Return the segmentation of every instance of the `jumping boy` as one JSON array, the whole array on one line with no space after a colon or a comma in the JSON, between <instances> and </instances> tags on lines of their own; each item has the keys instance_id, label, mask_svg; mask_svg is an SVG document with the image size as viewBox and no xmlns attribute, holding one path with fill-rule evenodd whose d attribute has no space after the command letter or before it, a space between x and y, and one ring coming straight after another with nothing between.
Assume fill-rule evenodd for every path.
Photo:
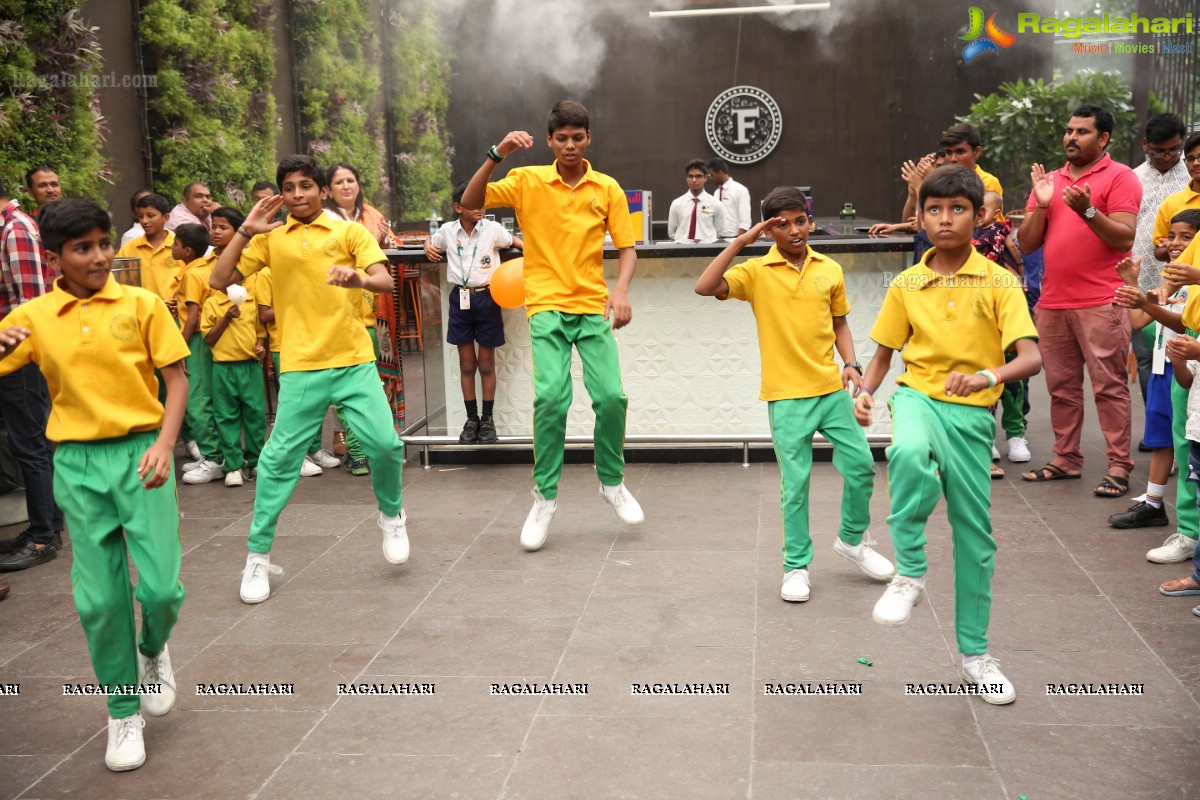
<instances>
[{"instance_id":1,"label":"jumping boy","mask_svg":"<svg viewBox=\"0 0 1200 800\"><path fill-rule=\"evenodd\" d=\"M462 196L461 205L469 211L487 207L513 207L528 241L524 267L525 299L530 328L534 381L534 502L521 532L521 545L531 552L543 547L554 514L565 449L566 420L572 398L571 351L577 349L584 367L584 381L596 415L594 434L595 463L602 496L626 525L644 522L644 513L623 482L625 421L628 400L622 388L617 345L612 330L626 326L633 316L628 293L636 268L635 241L626 197L616 180L595 171L584 157L592 139L588 109L574 101L560 101L549 111L547 143L556 158L552 165L515 168L497 183L488 182L497 165L513 151L532 148L535 139L525 131L509 132L499 144L492 146ZM606 230L619 252L618 281L610 294L604 278L603 246Z\"/></svg>"},{"instance_id":2,"label":"jumping boy","mask_svg":"<svg viewBox=\"0 0 1200 800\"><path fill-rule=\"evenodd\" d=\"M1036 374L1041 364L1034 327L1017 277L977 253L971 243L972 231L982 217L983 183L974 172L961 165L949 165L935 170L921 185L918 198L922 225L934 244L919 263L899 274L889 288L870 336L879 346L862 382L854 416L864 427L870 423L873 395L887 374L894 352L901 350L906 370L897 379L899 387L889 404L893 420L888 474L892 512L888 519L896 556L897 574L873 609L874 620L885 625L903 625L925 593L925 525L941 494L945 495L953 539L956 607L955 628L966 680L987 690L1000 685L1000 691L980 691L989 704L1011 703L1016 692L987 651L995 543L991 527L989 462L996 426L989 409L1000 397L1003 384ZM1005 348L1015 345L1017 357L1005 364Z\"/></svg>"},{"instance_id":3,"label":"jumping boy","mask_svg":"<svg viewBox=\"0 0 1200 800\"><path fill-rule=\"evenodd\" d=\"M261 603L270 596L269 574L282 572L268 558L279 517L295 488L307 446L330 404L342 403L350 427L358 433L372 465L371 479L379 507L385 559L394 564L404 563L410 554L401 494L403 447L393 427L391 410L379 382L371 341L361 321L361 290L389 294L394 288L383 252L364 226L328 216L321 205L325 175L313 157L297 155L282 159L276 175L283 194L259 200L217 261L209 283L220 290L268 266L273 268L273 303L281 339L278 410L273 431L261 455L255 505L240 593L243 603ZM290 212L286 224L271 220L282 206Z\"/></svg>"},{"instance_id":4,"label":"jumping boy","mask_svg":"<svg viewBox=\"0 0 1200 800\"><path fill-rule=\"evenodd\" d=\"M181 546L172 453L187 403L187 381L182 364L189 350L161 299L139 288L123 286L112 279L111 221L105 211L90 201L69 197L42 207L39 222L47 265L60 274L51 292L21 305L0 322L0 374L7 374L31 362L37 364L47 380L53 404L46 435L55 443L55 499L64 512L74 552L72 591L99 684L109 686L106 766L113 771L133 770L145 763L142 711L157 717L170 711L177 695L167 644L185 594L180 580ZM130 556L137 570L142 629L138 637L128 565ZM166 384L166 405L158 402L157 368Z\"/></svg>"},{"instance_id":5,"label":"jumping boy","mask_svg":"<svg viewBox=\"0 0 1200 800\"><path fill-rule=\"evenodd\" d=\"M811 594L808 567L814 554L809 529L809 486L812 461L812 438L818 430L834 445L833 463L844 478L841 523L833 550L876 580L888 580L896 573L892 564L863 541L869 522L869 506L874 480L873 458L864 432L855 424L851 395L860 385L862 372L855 356L853 337L845 316L850 312L841 266L806 245L811 226L805 194L790 186L773 189L761 203L765 220L737 238L710 263L695 285L696 294L724 299L731 297L749 302L756 318L762 365L761 399L768 402L768 415L781 475L781 512L784 530L782 600L805 603ZM757 242L762 233L769 232L775 242L768 254L730 268L731 263L744 246ZM835 346L845 365L840 371L832 356Z\"/></svg>"},{"instance_id":6,"label":"jumping boy","mask_svg":"<svg viewBox=\"0 0 1200 800\"><path fill-rule=\"evenodd\" d=\"M498 441L493 412L496 389L495 349L505 344L502 310L491 296L489 286L492 275L500 264L499 249L513 246L522 247L521 241L494 220L483 219L484 208L468 210L460 203L468 184L464 182L454 188L453 207L459 219L444 224L426 243L425 252L430 261L447 260L447 280L453 287L450 293L447 341L459 350L460 378L467 418L458 441L463 444L490 444ZM479 375L483 398L481 418L476 398L476 371Z\"/></svg>"}]
</instances>

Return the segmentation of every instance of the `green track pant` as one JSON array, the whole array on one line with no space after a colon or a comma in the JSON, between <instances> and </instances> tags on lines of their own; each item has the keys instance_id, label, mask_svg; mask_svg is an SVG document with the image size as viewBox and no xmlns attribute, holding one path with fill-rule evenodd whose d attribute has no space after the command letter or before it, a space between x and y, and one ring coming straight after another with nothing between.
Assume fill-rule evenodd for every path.
<instances>
[{"instance_id":1,"label":"green track pant","mask_svg":"<svg viewBox=\"0 0 1200 800\"><path fill-rule=\"evenodd\" d=\"M189 341L190 355L185 361L189 379L189 391L183 431L185 441L196 441L202 455L207 460L219 462L221 450L215 427L215 420L212 402L212 356L210 347L205 343L202 335L196 332Z\"/></svg>"},{"instance_id":2,"label":"green track pant","mask_svg":"<svg viewBox=\"0 0 1200 800\"><path fill-rule=\"evenodd\" d=\"M265 438L265 399L262 366L256 359L230 362L214 362L212 374L212 405L225 473L232 472L243 467L256 468Z\"/></svg>"},{"instance_id":3,"label":"green track pant","mask_svg":"<svg viewBox=\"0 0 1200 800\"><path fill-rule=\"evenodd\" d=\"M349 424L361 434L361 440L372 467L371 478L379 509L388 516L400 514L403 455L403 446L394 428L391 410L373 362L350 367L288 372L281 375L278 408L274 427L260 458L253 519L248 545L251 552L266 553L270 551L279 517L295 488L308 444L321 425L330 404L342 404Z\"/></svg>"},{"instance_id":4,"label":"green track pant","mask_svg":"<svg viewBox=\"0 0 1200 800\"><path fill-rule=\"evenodd\" d=\"M340 406L335 406L335 416L339 424L346 433L346 447L350 458L356 460L366 458L366 454L358 438L351 427L347 425L344 413ZM377 362L380 357L380 350L378 336L376 327L368 327L367 330L372 343ZM317 449L320 449L320 441L318 432ZM315 452L315 449L308 452Z\"/></svg>"},{"instance_id":5,"label":"green track pant","mask_svg":"<svg viewBox=\"0 0 1200 800\"><path fill-rule=\"evenodd\" d=\"M962 655L986 654L996 542L992 535L990 462L996 422L987 408L937 401L911 388L901 386L891 400L893 443L887 450L891 511L888 522L895 550L898 575L921 578L927 572L925 527L943 493L952 532L955 591L955 624L958 647Z\"/></svg>"},{"instance_id":6,"label":"green track pant","mask_svg":"<svg viewBox=\"0 0 1200 800\"><path fill-rule=\"evenodd\" d=\"M176 488L173 470L163 487L146 490L136 472L141 456L156 442L157 431L92 442L62 442L56 448L54 482L56 500L64 513L73 547L72 590L99 685L138 684L137 649L147 656L156 656L166 646L186 593L180 580L181 544ZM138 713L141 702L137 695L108 696L107 701L110 717L123 718ZM127 563L131 556L138 575L136 597L142 608L142 630L138 638L133 607L134 594Z\"/></svg>"},{"instance_id":7,"label":"green track pant","mask_svg":"<svg viewBox=\"0 0 1200 800\"><path fill-rule=\"evenodd\" d=\"M853 418L853 401L848 392L839 390L823 396L773 401L767 405L775 451L781 474L781 510L784 532L784 571L807 567L812 560L813 548L809 528L809 492L812 461L812 438L819 431L833 444L833 462L844 481L838 537L851 546L859 544L870 522L869 506L874 486L874 468L872 455L863 429Z\"/></svg>"},{"instance_id":8,"label":"green track pant","mask_svg":"<svg viewBox=\"0 0 1200 800\"><path fill-rule=\"evenodd\" d=\"M625 421L628 400L623 390L616 341L608 322L600 314L584 315L544 310L535 314L529 319L533 362L534 402L534 458L533 477L537 491L546 499L555 499L563 465L567 417L573 394L571 373L572 345L578 350L583 367L583 379L595 414L594 455L597 474L602 485L617 486L623 482Z\"/></svg>"},{"instance_id":9,"label":"green track pant","mask_svg":"<svg viewBox=\"0 0 1200 800\"><path fill-rule=\"evenodd\" d=\"M1172 435L1176 463L1178 467L1176 507L1177 523L1177 533L1196 541L1200 532L1200 511L1197 507L1197 485L1185 479L1189 471L1188 462L1190 443L1186 437L1187 407L1188 391L1172 379L1171 388L1172 410Z\"/></svg>"}]
</instances>

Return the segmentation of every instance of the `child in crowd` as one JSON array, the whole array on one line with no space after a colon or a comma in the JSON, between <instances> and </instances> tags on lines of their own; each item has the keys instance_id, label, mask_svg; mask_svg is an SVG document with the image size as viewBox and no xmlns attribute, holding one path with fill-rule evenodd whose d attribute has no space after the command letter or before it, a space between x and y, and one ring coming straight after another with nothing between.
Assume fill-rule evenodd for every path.
<instances>
[{"instance_id":1,"label":"child in crowd","mask_svg":"<svg viewBox=\"0 0 1200 800\"><path fill-rule=\"evenodd\" d=\"M169 201L159 194L149 194L136 201L137 218L144 231L143 235L122 246L116 254L117 258L136 257L141 260L141 285L161 298L168 306L173 316L178 315L176 298L181 264L171 255L175 236L165 228L171 208Z\"/></svg>"},{"instance_id":2,"label":"child in crowd","mask_svg":"<svg viewBox=\"0 0 1200 800\"><path fill-rule=\"evenodd\" d=\"M64 512L73 548L72 589L98 683L110 686L106 766L115 772L136 769L146 761L140 710L157 717L171 710L177 695L167 644L186 592L180 581L181 543L171 454L187 403L187 380L183 366L188 349L161 299L139 288L123 286L112 279L111 222L107 213L90 201L69 197L42 207L38 220L48 267L60 274L53 291L21 305L0 322L0 374L8 374L31 362L37 364L47 380L54 407L45 433L57 446L54 458L55 499ZM131 557L137 571L142 627L138 637L128 563ZM155 369L166 383L166 405L159 403Z\"/></svg>"},{"instance_id":3,"label":"child in crowd","mask_svg":"<svg viewBox=\"0 0 1200 800\"><path fill-rule=\"evenodd\" d=\"M131 196L130 203L130 207L134 220L130 228L123 233L121 237L119 246L123 247L134 239L144 235L145 231L137 220L137 203L141 198L154 193L152 189L140 189Z\"/></svg>"},{"instance_id":4,"label":"child in crowd","mask_svg":"<svg viewBox=\"0 0 1200 800\"><path fill-rule=\"evenodd\" d=\"M873 619L884 625L903 625L925 593L925 527L941 493L945 496L953 540L957 644L964 657L962 673L990 704L1011 703L1016 691L987 651L995 545L992 533L988 465L996 423L988 408L999 399L1003 383L1036 374L1041 365L1034 328L1017 278L980 255L972 245L972 232L982 218L983 183L975 173L962 165L948 165L933 172L921 186L919 197L921 223L935 245L917 264L901 273L890 285L870 336L878 345L856 401L855 414L861 425L870 425L875 393L889 370L893 354L901 349L906 371L896 379L899 386L889 404L893 420L888 475L892 512L888 519L895 549L897 574L874 608ZM1005 364L1004 350L1015 345L1016 358Z\"/></svg>"},{"instance_id":5,"label":"child in crowd","mask_svg":"<svg viewBox=\"0 0 1200 800\"><path fill-rule=\"evenodd\" d=\"M256 354L257 322L256 300L240 284L232 284L223 292L213 290L205 303L200 328L212 353L212 406L223 459L224 482L227 487L243 486L245 479L254 479L265 436L265 400L261 365ZM184 482L202 482L189 480L198 470L184 475Z\"/></svg>"},{"instance_id":6,"label":"child in crowd","mask_svg":"<svg viewBox=\"0 0 1200 800\"><path fill-rule=\"evenodd\" d=\"M279 517L294 489L307 446L330 404L342 403L351 426L360 436L372 465L372 482L379 508L385 559L398 565L409 558L409 545L401 496L403 447L393 426L391 410L380 383L370 339L361 323L361 290L390 294L394 287L383 252L363 226L331 217L321 205L325 173L311 156L284 157L276 172L282 195L258 201L216 263L209 283L219 290L268 266L273 266L274 307L281 336L280 392L274 429L259 462L260 475L240 592L243 603L261 603L270 596L269 573L281 571L268 558ZM290 214L285 225L270 221L284 205Z\"/></svg>"},{"instance_id":7,"label":"child in crowd","mask_svg":"<svg viewBox=\"0 0 1200 800\"><path fill-rule=\"evenodd\" d=\"M584 157L592 140L588 110L574 101L560 101L549 111L547 143L556 158L552 165L514 168L500 182L488 183L496 166L510 153L533 147L534 138L526 131L513 131L490 150L462 196L461 205L469 211L486 207L513 207L528 239L524 267L524 285L534 367L534 502L521 532L521 546L533 552L543 547L553 517L564 458L566 421L572 397L571 351L577 349L584 366L585 384L595 410L594 449L600 493L626 525L644 522L644 512L623 482L625 421L628 400L623 390L614 330L627 325L633 316L628 294L636 267L635 242L627 199L616 180L595 171ZM610 294L604 276L603 249L606 231L619 251L617 282Z\"/></svg>"},{"instance_id":8,"label":"child in crowd","mask_svg":"<svg viewBox=\"0 0 1200 800\"><path fill-rule=\"evenodd\" d=\"M190 354L186 363L189 380L188 405L181 434L193 462L183 465L183 472L197 471L205 475L215 472L207 481L220 476L219 449L213 424L208 378L212 358L199 330L200 309L207 294L208 279L215 256L207 253L211 245L209 230L203 225L193 223L179 226L175 232L171 252L176 262L182 265L175 299L182 325L182 335L189 346Z\"/></svg>"},{"instance_id":9,"label":"child in crowd","mask_svg":"<svg viewBox=\"0 0 1200 800\"><path fill-rule=\"evenodd\" d=\"M696 294L724 299L731 297L749 302L756 318L762 365L761 399L768 402L768 414L780 472L781 512L784 530L782 600L803 603L810 597L809 565L814 554L809 528L809 491L813 434L821 432L834 446L833 460L844 481L840 525L833 552L851 561L874 580L888 580L896 573L892 564L865 542L874 478L873 458L864 432L855 424L851 393L860 386L862 370L855 357L853 337L845 316L850 312L841 266L807 246L811 226L805 194L792 187L779 187L770 192L761 203L765 220L737 238L710 263L695 285ZM765 256L729 266L742 248L757 241L764 232L770 232L775 244ZM832 356L835 346L845 365L840 371Z\"/></svg>"},{"instance_id":10,"label":"child in crowd","mask_svg":"<svg viewBox=\"0 0 1200 800\"><path fill-rule=\"evenodd\" d=\"M492 275L500 264L499 249L507 247L522 247L522 241L493 220L484 219L484 209L467 210L460 204L468 183L464 182L455 187L452 198L457 219L444 224L425 244L425 253L430 261L447 260L447 279L451 285L447 341L458 348L461 386L467 417L458 441L463 444L490 444L498 441L493 412L496 389L495 349L505 344L502 311L490 294L489 286ZM476 397L476 371L479 375L483 398L481 418Z\"/></svg>"}]
</instances>

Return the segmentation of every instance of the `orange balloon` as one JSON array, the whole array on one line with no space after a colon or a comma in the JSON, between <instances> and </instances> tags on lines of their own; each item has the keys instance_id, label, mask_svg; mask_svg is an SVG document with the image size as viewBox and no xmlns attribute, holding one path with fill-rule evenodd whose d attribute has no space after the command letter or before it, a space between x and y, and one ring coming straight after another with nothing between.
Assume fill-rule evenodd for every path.
<instances>
[{"instance_id":1,"label":"orange balloon","mask_svg":"<svg viewBox=\"0 0 1200 800\"><path fill-rule=\"evenodd\" d=\"M498 305L504 308L513 309L522 307L525 302L525 293L523 267L523 256L501 263L492 276L490 286L490 293Z\"/></svg>"}]
</instances>

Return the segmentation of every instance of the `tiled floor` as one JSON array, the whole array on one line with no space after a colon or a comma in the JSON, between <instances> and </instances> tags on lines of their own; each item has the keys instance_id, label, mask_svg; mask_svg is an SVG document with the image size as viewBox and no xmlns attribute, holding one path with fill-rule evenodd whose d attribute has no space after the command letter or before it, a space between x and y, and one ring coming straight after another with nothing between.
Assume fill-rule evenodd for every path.
<instances>
[{"instance_id":1,"label":"tiled floor","mask_svg":"<svg viewBox=\"0 0 1200 800\"><path fill-rule=\"evenodd\" d=\"M384 562L369 483L338 470L302 482L281 523L272 560L285 569L262 606L244 606L237 596L254 487L182 486L185 604L171 647L181 691L175 711L146 725L147 765L132 773L112 774L103 767L105 711L97 698L63 697L62 683L94 680L69 592L70 549L51 564L4 577L14 588L0 607L0 683L20 683L20 696L0 696L0 798L653 798L908 798L924 800L1200 798L1195 721L1200 713L1200 621L1189 613L1195 598L1160 598L1155 587L1187 567L1150 565L1143 556L1169 529L1116 532L1103 521L1126 504L1091 497L1102 451L1098 436L1089 433L1087 480L1032 486L1011 478L993 484L998 559L991 645L1020 692L1014 705L994 708L973 697L905 697L905 683L957 682L949 528L941 509L929 525L929 596L905 628L874 625L869 613L882 588L831 553L841 481L828 463L815 468L812 501L816 555L811 602L797 606L780 601L778 475L775 465L633 465L627 481L647 511L643 527L624 529L598 495L590 466L568 466L548 545L536 555L520 551L516 537L529 505L527 466L407 468L405 489L413 556L398 568ZM1142 697L1047 697L1047 682L1145 683ZM197 682L294 683L291 697L197 697ZM763 683L861 682L862 697L764 696ZM338 697L337 683L436 684L433 695ZM495 696L492 683L587 683L586 696ZM633 683L729 684L727 696L634 696ZM885 468L881 464L871 505L880 550L887 553ZM1034 439L1037 464L1048 455L1047 442Z\"/></svg>"}]
</instances>

